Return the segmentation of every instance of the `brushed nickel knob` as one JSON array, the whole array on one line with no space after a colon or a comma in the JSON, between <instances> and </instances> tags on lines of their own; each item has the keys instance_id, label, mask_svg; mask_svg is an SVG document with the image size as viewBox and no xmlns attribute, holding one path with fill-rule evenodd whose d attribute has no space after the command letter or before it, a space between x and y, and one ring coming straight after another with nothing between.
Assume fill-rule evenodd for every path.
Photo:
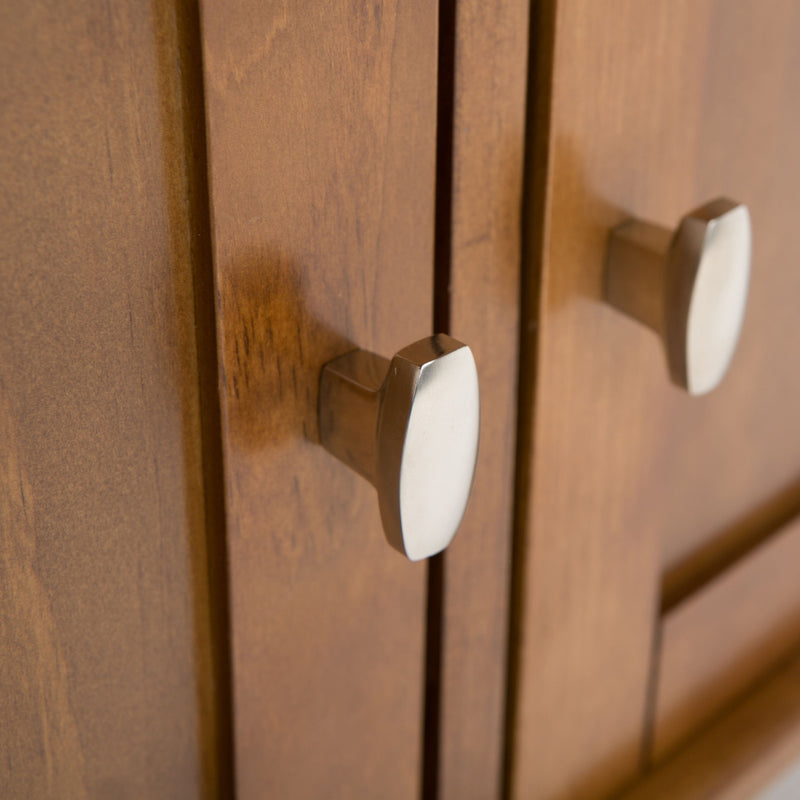
<instances>
[{"instance_id":1,"label":"brushed nickel knob","mask_svg":"<svg viewBox=\"0 0 800 800\"><path fill-rule=\"evenodd\" d=\"M664 341L671 380L693 395L702 395L714 389L724 377L736 348L747 303L751 258L751 222L747 206L720 197L684 216L674 233L660 226L634 219L622 223L611 231L607 253L605 297L610 304L655 330Z\"/></svg>"},{"instance_id":2,"label":"brushed nickel knob","mask_svg":"<svg viewBox=\"0 0 800 800\"><path fill-rule=\"evenodd\" d=\"M368 351L354 350L324 365L321 372L318 414L321 445L370 482L377 488L384 532L389 543L412 561L428 558L449 546L463 517L472 484L478 449L480 408L477 369L469 347L443 334L420 340L399 351L391 361Z\"/></svg>"}]
</instances>

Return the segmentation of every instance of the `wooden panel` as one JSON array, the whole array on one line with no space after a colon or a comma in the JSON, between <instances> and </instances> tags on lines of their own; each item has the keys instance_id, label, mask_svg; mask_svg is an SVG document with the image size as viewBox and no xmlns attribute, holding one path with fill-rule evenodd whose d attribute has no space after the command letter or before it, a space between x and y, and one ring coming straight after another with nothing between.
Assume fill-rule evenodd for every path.
<instances>
[{"instance_id":1,"label":"wooden panel","mask_svg":"<svg viewBox=\"0 0 800 800\"><path fill-rule=\"evenodd\" d=\"M201 446L193 301L193 228L188 214L194 183L187 167L184 91L192 79L175 66L183 55L183 9L170 2L37 2L4 3L0 12L0 104L4 112L0 133L0 269L2 273L0 362L0 793L4 798L197 797L217 794L217 691L212 683Z\"/></svg>"},{"instance_id":2,"label":"wooden panel","mask_svg":"<svg viewBox=\"0 0 800 800\"><path fill-rule=\"evenodd\" d=\"M663 620L654 723L654 757L659 760L688 734L717 713L739 693L792 650L800 641L800 582L797 577L800 560L800 520L796 520L715 580L670 611Z\"/></svg>"},{"instance_id":3,"label":"wooden panel","mask_svg":"<svg viewBox=\"0 0 800 800\"><path fill-rule=\"evenodd\" d=\"M705 56L702 82L697 82L695 102L700 118L696 136L696 171L692 193L698 199L721 193L739 197L750 205L753 222L753 270L749 304L740 346L727 379L718 391L696 405L683 398L668 406L669 416L660 436L659 478L676 490L663 493L657 511L668 518L661 535L666 576L665 591L674 596L720 559L785 521L800 500L800 427L796 422L800 398L800 370L792 368L800 345L800 327L792 298L800 296L800 272L792 266L800 259L800 235L793 211L800 174L796 148L800 130L800 105L796 101L796 85L800 75L800 6L790 0L774 0L766 7L757 0L718 1L691 7L703 19Z\"/></svg>"},{"instance_id":4,"label":"wooden panel","mask_svg":"<svg viewBox=\"0 0 800 800\"><path fill-rule=\"evenodd\" d=\"M774 782L800 759L800 659L796 658L717 721L696 739L644 779L620 800L750 800Z\"/></svg>"},{"instance_id":5,"label":"wooden panel","mask_svg":"<svg viewBox=\"0 0 800 800\"><path fill-rule=\"evenodd\" d=\"M795 760L790 768L780 773L774 780L770 781L767 787L753 800L795 800L800 794L800 761Z\"/></svg>"},{"instance_id":6,"label":"wooden panel","mask_svg":"<svg viewBox=\"0 0 800 800\"><path fill-rule=\"evenodd\" d=\"M243 0L234 3L205 0L201 2L218 321L230 568L237 785L239 797L412 797L418 792L422 719L426 564L409 564L384 542L375 490L318 446L316 427L317 382L322 364L356 346L387 356L431 331L437 18L430 3L317 3L312 14L305 7Z\"/></svg>"},{"instance_id":7,"label":"wooden panel","mask_svg":"<svg viewBox=\"0 0 800 800\"><path fill-rule=\"evenodd\" d=\"M513 723L513 794L525 798L597 797L612 792L639 770L660 565L671 571L728 530L747 513L795 483L800 467L800 427L794 423L800 399L800 371L788 368L800 342L794 298L800 293L800 233L792 211L800 174L800 160L795 157L800 121L794 90L800 64L800 7L790 2L759 3L755 0L641 3L630 0L561 0L542 4L539 14L556 16L552 26L541 26L537 47L542 53L553 40L548 162L530 160L544 223L531 214L530 225L545 225L526 268L541 270L540 286L529 290L524 329L534 333L524 345L523 375L536 397L535 419L522 422L524 450L519 472L529 491L521 519L516 718ZM653 334L601 302L606 236L611 227L631 214L669 225L703 200L722 194L743 199L752 209L755 245L751 300L739 351L724 385L705 398L691 398L670 384L661 344Z\"/></svg>"},{"instance_id":8,"label":"wooden panel","mask_svg":"<svg viewBox=\"0 0 800 800\"><path fill-rule=\"evenodd\" d=\"M492 798L500 795L507 658L512 496L514 481L514 449L516 426L516 379L518 360L520 217L527 71L528 3L521 0L498 0L489 3L472 0L455 4L455 86L452 143L453 173L450 296L450 328L453 335L471 345L481 379L481 437L480 454L469 506L458 535L444 556L444 615L442 653L439 791L440 798Z\"/></svg>"},{"instance_id":9,"label":"wooden panel","mask_svg":"<svg viewBox=\"0 0 800 800\"><path fill-rule=\"evenodd\" d=\"M650 386L663 390L664 375L624 369L611 352L614 320L598 302L606 231L615 213L602 199L589 172L601 170L610 190L631 191L647 183L644 174L611 169L610 160L619 144L617 126L635 125L636 137L657 150L670 131L667 111L641 103L611 131L603 118L604 105L612 103L618 116L626 93L642 90L643 76L657 69L668 43L663 37L649 37L646 53L636 46L641 33L628 22L631 7L608 9L609 3L540 3L536 47L539 57L537 80L539 130L528 163L529 204L526 290L523 299L520 483L527 492L520 507L520 536L515 553L517 576L515 706L511 730L511 796L536 800L600 798L621 785L638 767L649 670L649 646L657 597L656 520L643 513L647 504L648 454L653 453L652 415L643 411ZM626 357L634 360L642 349L634 335L627 338ZM555 35L553 64L542 63L553 45L547 39ZM552 81L548 122L543 108ZM639 53L639 63L628 61L626 53Z\"/></svg>"}]
</instances>

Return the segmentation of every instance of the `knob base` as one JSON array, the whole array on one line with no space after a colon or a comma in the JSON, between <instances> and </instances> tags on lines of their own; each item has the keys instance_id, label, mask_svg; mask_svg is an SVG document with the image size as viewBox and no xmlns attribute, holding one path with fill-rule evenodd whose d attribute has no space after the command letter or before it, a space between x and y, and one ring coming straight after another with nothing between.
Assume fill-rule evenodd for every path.
<instances>
[{"instance_id":1,"label":"knob base","mask_svg":"<svg viewBox=\"0 0 800 800\"><path fill-rule=\"evenodd\" d=\"M605 298L611 305L661 334L665 333L665 292L668 255L672 233L663 227L638 220L629 220L620 224L611 231L607 251Z\"/></svg>"},{"instance_id":2,"label":"knob base","mask_svg":"<svg viewBox=\"0 0 800 800\"><path fill-rule=\"evenodd\" d=\"M364 350L354 350L324 365L321 371L319 405L319 429L320 443L332 454L375 486L377 477L377 429L381 400L381 388L387 374L390 361L378 355Z\"/></svg>"}]
</instances>

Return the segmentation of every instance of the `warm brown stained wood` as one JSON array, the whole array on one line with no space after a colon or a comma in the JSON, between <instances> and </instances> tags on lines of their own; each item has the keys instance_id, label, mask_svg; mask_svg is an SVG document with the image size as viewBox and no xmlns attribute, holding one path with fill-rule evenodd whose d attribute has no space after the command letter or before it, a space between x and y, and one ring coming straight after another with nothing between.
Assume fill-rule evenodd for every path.
<instances>
[{"instance_id":1,"label":"warm brown stained wood","mask_svg":"<svg viewBox=\"0 0 800 800\"><path fill-rule=\"evenodd\" d=\"M793 267L800 258L800 235L793 211L800 173L796 147L800 131L800 111L795 89L800 73L800 6L790 0L776 0L766 5L755 0L689 5L705 32L703 78L695 90L698 119L693 194L699 199L720 192L739 197L750 205L753 221L753 271L749 305L740 347L727 380L717 392L696 406L688 399L668 405L668 425L660 432L658 470L660 480L677 488L673 494L662 493L658 511L669 518L661 534L666 593L676 595L726 554L756 541L795 511L800 497L800 426L796 422L800 401L800 370L796 369L800 330L794 298L800 296L800 271Z\"/></svg>"},{"instance_id":2,"label":"warm brown stained wood","mask_svg":"<svg viewBox=\"0 0 800 800\"><path fill-rule=\"evenodd\" d=\"M623 800L751 800L800 760L800 659L795 659L769 679L675 755L641 781L635 789L623 795Z\"/></svg>"},{"instance_id":3,"label":"warm brown stained wood","mask_svg":"<svg viewBox=\"0 0 800 800\"><path fill-rule=\"evenodd\" d=\"M709 2L641 3L630 0L562 0L555 5L555 27L540 26L536 47L543 53L554 37L548 161L531 166L548 169L539 197L544 206L544 228L528 266L541 269L541 283L526 296L526 330L539 331L533 345L525 344L524 378L536 395L534 420L523 421L521 473L527 493L521 520L516 709L512 725L512 795L527 798L603 797L635 774L640 766L659 573L692 562L689 579L718 558L718 551L696 558L712 542L732 546L726 532L752 536L772 520L771 500L795 483L800 469L800 426L795 424L800 398L800 371L790 368L800 341L795 299L800 292L800 233L793 214L800 171L796 150L800 120L794 89L800 69L800 7L790 2ZM704 199L723 194L746 201L752 210L755 246L751 299L740 348L725 383L707 398L691 398L670 384L658 337L600 302L608 229L631 214L669 226ZM756 508L767 509L744 531L733 526ZM540 11L546 19L553 4L543 3ZM542 223L531 213L531 227Z\"/></svg>"},{"instance_id":4,"label":"warm brown stained wood","mask_svg":"<svg viewBox=\"0 0 800 800\"><path fill-rule=\"evenodd\" d=\"M431 332L437 21L435 6L427 2L377 4L329 2L313 5L205 0L201 4L220 361L229 544L237 784L239 797L413 797L420 789L426 565L407 562L383 540L375 489L317 445L316 414L318 376L322 364L356 346L387 356Z\"/></svg>"},{"instance_id":5,"label":"warm brown stained wood","mask_svg":"<svg viewBox=\"0 0 800 800\"><path fill-rule=\"evenodd\" d=\"M791 651L800 641L800 520L796 520L734 566L670 611L663 620L662 626L654 723L653 754L659 760L689 733L722 709L746 687Z\"/></svg>"},{"instance_id":6,"label":"warm brown stained wood","mask_svg":"<svg viewBox=\"0 0 800 800\"><path fill-rule=\"evenodd\" d=\"M0 795L4 798L199 797L216 795L216 715L211 663L201 444L193 302L193 180L187 165L185 104L198 101L182 94L191 81L184 72L183 9L170 2L37 2L4 3L0 12L0 269L2 273L0 353Z\"/></svg>"},{"instance_id":7,"label":"warm brown stained wood","mask_svg":"<svg viewBox=\"0 0 800 800\"><path fill-rule=\"evenodd\" d=\"M528 3L520 0L472 1L456 3L454 117L452 144L453 174L450 295L450 326L452 334L471 345L481 379L481 436L480 453L470 503L458 535L444 556L439 798L488 798L500 796L506 676L512 497L514 477L521 191L527 73Z\"/></svg>"}]
</instances>

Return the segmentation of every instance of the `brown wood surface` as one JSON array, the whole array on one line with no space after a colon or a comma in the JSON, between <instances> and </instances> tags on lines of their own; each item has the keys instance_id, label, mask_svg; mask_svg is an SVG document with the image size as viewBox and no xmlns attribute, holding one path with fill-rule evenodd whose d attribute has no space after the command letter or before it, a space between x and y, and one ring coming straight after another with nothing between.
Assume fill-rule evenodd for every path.
<instances>
[{"instance_id":1,"label":"brown wood surface","mask_svg":"<svg viewBox=\"0 0 800 800\"><path fill-rule=\"evenodd\" d=\"M684 586L734 544L729 537L753 536L772 523L773 500L795 484L800 470L800 371L791 368L800 342L795 300L800 292L800 230L793 217L800 162L795 156L800 120L795 88L800 70L800 7L788 1L765 4L756 0L644 3L633 0L562 0L538 5L544 20L534 47L543 54L552 46L549 116L543 121L549 156L529 163L535 195L529 220L534 247L524 268L542 271L526 295L523 330L534 332L524 346L522 398L536 396L521 430L520 484L526 491L520 521L515 708L511 729L512 796L530 798L594 798L607 795L638 773L642 760L654 624L660 600L659 575L664 568L672 581L680 566ZM748 202L754 224L754 259L750 303L740 346L724 385L705 398L691 398L670 384L664 354L658 337L600 301L608 229L632 214L671 227L685 211L718 194ZM745 529L736 523L760 508L766 509Z\"/></svg>"},{"instance_id":2,"label":"brown wood surface","mask_svg":"<svg viewBox=\"0 0 800 800\"><path fill-rule=\"evenodd\" d=\"M450 328L453 335L469 344L475 356L481 383L481 437L479 458L470 502L459 533L444 555L439 798L494 798L500 795L504 728L515 434L516 430L516 379L518 359L520 217L527 75L528 3L520 0L472 1L456 3L454 99L452 142L453 167L450 296Z\"/></svg>"},{"instance_id":3,"label":"brown wood surface","mask_svg":"<svg viewBox=\"0 0 800 800\"><path fill-rule=\"evenodd\" d=\"M378 4L327 2L314 5L205 0L201 4L219 343L230 570L236 773L238 797L413 797L419 791L424 666L426 565L407 563L383 538L375 489L319 446L316 427L317 386L321 365L356 346L387 356L431 332L437 25L435 6L424 2Z\"/></svg>"},{"instance_id":4,"label":"brown wood surface","mask_svg":"<svg viewBox=\"0 0 800 800\"><path fill-rule=\"evenodd\" d=\"M778 672L771 676L698 736L647 776L633 789L622 796L621 800L751 800L800 761L800 660L796 657Z\"/></svg>"},{"instance_id":5,"label":"brown wood surface","mask_svg":"<svg viewBox=\"0 0 800 800\"><path fill-rule=\"evenodd\" d=\"M659 760L690 733L720 711L755 680L794 649L800 641L800 525L799 518L777 533L731 568L670 611L662 622L654 719L653 758Z\"/></svg>"},{"instance_id":6,"label":"brown wood surface","mask_svg":"<svg viewBox=\"0 0 800 800\"><path fill-rule=\"evenodd\" d=\"M0 616L0 795L4 798L197 797L216 795L218 717L212 676L193 285L192 176L186 148L191 135L184 110L199 97L187 97L183 7L170 2L37 2L4 3L0 12L0 275Z\"/></svg>"}]
</instances>

